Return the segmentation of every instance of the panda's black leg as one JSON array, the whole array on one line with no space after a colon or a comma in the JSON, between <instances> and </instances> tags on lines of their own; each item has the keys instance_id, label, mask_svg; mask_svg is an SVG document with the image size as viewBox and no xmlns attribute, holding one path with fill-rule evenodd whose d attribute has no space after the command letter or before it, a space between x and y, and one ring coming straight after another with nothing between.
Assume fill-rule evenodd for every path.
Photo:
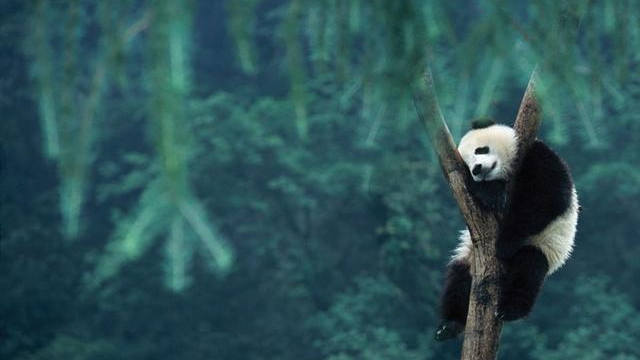
<instances>
[{"instance_id":1,"label":"panda's black leg","mask_svg":"<svg viewBox=\"0 0 640 360\"><path fill-rule=\"evenodd\" d=\"M510 321L522 318L528 315L532 309L548 270L548 262L545 255L537 248L533 246L524 246L516 252L512 258L508 261L507 268L507 280L504 285L499 301L497 315L501 320Z\"/></svg>"},{"instance_id":2,"label":"panda's black leg","mask_svg":"<svg viewBox=\"0 0 640 360\"><path fill-rule=\"evenodd\" d=\"M497 258L503 261L507 261L513 257L524 245L527 239L531 235L523 234L521 228L517 228L517 226L508 226L511 224L506 223L500 231L500 233L496 242L496 254Z\"/></svg>"},{"instance_id":3,"label":"panda's black leg","mask_svg":"<svg viewBox=\"0 0 640 360\"><path fill-rule=\"evenodd\" d=\"M443 294L441 300L441 314L442 320L435 335L436 340L441 341L454 338L464 330L467 315L471 282L470 268L466 261L462 260L456 260L449 264L446 277Z\"/></svg>"}]
</instances>

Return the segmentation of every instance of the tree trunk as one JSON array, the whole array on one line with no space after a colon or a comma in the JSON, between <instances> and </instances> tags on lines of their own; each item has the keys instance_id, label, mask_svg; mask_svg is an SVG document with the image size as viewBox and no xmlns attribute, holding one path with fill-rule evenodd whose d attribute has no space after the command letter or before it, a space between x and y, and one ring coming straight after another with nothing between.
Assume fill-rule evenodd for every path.
<instances>
[{"instance_id":1,"label":"tree trunk","mask_svg":"<svg viewBox=\"0 0 640 360\"><path fill-rule=\"evenodd\" d=\"M471 196L467 186L467 171L440 111L434 89L432 75L428 69L423 81L414 92L414 100L419 117L423 122L438 156L441 167L470 232L473 245L473 260L471 265L472 285L461 360L490 360L496 358L503 323L495 316L503 269L495 254L495 244L498 232L500 214L496 215L482 210ZM512 171L517 171L523 155L535 140L540 120L540 108L535 95L536 70L532 74L513 126L518 137L518 153ZM513 182L508 182L506 194L510 194L513 188Z\"/></svg>"}]
</instances>

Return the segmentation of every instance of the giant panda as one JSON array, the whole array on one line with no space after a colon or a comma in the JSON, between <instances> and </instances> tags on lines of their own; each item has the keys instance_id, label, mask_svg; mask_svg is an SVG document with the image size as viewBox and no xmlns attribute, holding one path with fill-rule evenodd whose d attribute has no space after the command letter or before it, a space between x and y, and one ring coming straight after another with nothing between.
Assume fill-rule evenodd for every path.
<instances>
[{"instance_id":1,"label":"giant panda","mask_svg":"<svg viewBox=\"0 0 640 360\"><path fill-rule=\"evenodd\" d=\"M519 169L514 173L512 165L518 152L518 142L514 129L508 126L495 124L492 120L473 121L471 130L464 135L457 148L468 169L468 187L481 206L489 211L504 211L496 244L496 256L505 263L506 273L501 285L496 316L505 321L520 319L530 313L545 278L563 265L572 252L578 217L579 205L574 183L567 167L557 154L541 141L536 140L524 156ZM454 338L465 329L471 283L470 265L473 255L471 238L468 229L461 232L460 241L448 266L441 303L441 322L434 337L440 341ZM505 182L515 180L512 198L506 203Z\"/></svg>"}]
</instances>

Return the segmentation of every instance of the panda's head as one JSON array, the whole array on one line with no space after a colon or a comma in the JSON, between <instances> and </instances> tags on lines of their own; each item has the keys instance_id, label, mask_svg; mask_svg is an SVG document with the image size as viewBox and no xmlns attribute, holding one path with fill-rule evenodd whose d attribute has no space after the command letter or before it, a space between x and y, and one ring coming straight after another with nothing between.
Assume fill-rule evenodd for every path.
<instances>
[{"instance_id":1,"label":"panda's head","mask_svg":"<svg viewBox=\"0 0 640 360\"><path fill-rule=\"evenodd\" d=\"M511 167L517 151L517 139L514 130L508 126L495 124L492 120L483 119L472 123L472 130L465 134L459 143L458 150L472 175L474 181L478 182L483 181L502 180L506 180L509 176L511 172Z\"/></svg>"}]
</instances>

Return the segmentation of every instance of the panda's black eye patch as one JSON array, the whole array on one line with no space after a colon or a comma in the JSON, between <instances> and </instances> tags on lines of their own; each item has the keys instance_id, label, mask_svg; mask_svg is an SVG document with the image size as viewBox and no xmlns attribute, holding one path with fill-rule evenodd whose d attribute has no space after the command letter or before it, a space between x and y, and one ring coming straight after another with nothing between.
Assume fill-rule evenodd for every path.
<instances>
[{"instance_id":1,"label":"panda's black eye patch","mask_svg":"<svg viewBox=\"0 0 640 360\"><path fill-rule=\"evenodd\" d=\"M489 152L489 147L487 146L483 146L485 147L479 147L475 149L475 153L476 155L483 154L488 154Z\"/></svg>"}]
</instances>

